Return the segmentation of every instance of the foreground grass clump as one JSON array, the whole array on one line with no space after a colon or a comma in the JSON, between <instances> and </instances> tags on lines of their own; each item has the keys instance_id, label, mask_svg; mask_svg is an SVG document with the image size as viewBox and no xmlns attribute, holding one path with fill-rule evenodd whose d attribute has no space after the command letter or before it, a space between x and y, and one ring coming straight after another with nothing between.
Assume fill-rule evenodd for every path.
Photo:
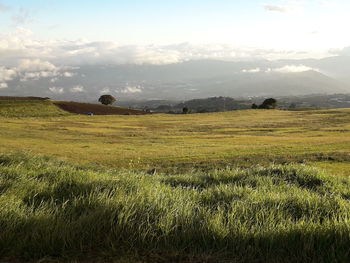
<instances>
[{"instance_id":1,"label":"foreground grass clump","mask_svg":"<svg viewBox=\"0 0 350 263\"><path fill-rule=\"evenodd\" d=\"M350 241L350 180L345 177L328 176L312 168L294 165L262 167L239 170L228 169L209 172L196 172L180 175L150 175L128 171L94 170L44 158L8 155L0 155L0 258L38 259L43 258L112 258L116 260L131 257L151 262L168 262L172 260L192 261L214 261L227 260L269 262L348 262L350 249L348 245Z\"/></svg>"}]
</instances>

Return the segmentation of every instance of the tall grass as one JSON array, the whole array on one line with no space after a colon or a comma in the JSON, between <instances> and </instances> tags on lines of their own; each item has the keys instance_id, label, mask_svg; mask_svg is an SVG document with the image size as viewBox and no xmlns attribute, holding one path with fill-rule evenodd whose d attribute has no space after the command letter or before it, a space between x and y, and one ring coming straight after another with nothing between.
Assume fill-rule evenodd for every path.
<instances>
[{"instance_id":1,"label":"tall grass","mask_svg":"<svg viewBox=\"0 0 350 263\"><path fill-rule=\"evenodd\" d=\"M315 169L295 165L260 167L240 170L230 169L207 172L196 172L180 175L150 175L128 171L94 170L44 158L13 155L0 155L0 258L16 258L28 260L44 258L85 258L112 259L130 258L151 262L188 261L214 261L229 260L233 262L349 262L350 222L350 179L326 175Z\"/></svg>"}]
</instances>

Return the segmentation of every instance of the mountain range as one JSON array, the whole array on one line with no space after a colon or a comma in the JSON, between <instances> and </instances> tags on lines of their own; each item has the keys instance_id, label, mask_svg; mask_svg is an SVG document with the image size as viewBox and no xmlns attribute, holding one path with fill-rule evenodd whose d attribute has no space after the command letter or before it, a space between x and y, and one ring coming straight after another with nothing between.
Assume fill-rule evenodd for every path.
<instances>
[{"instance_id":1,"label":"mountain range","mask_svg":"<svg viewBox=\"0 0 350 263\"><path fill-rule=\"evenodd\" d=\"M247 97L258 96L286 96L318 94L350 93L350 56L336 56L322 59L290 60L278 60L274 61L264 60L236 61L203 60L187 61L180 63L161 65L144 64L138 65L134 64L112 65L80 65L54 77L47 74L36 78L25 79L18 77L8 82L8 88L0 88L0 95L17 96L40 96L63 100L96 101L101 94L110 94L121 100L182 100L215 96Z\"/></svg>"}]
</instances>

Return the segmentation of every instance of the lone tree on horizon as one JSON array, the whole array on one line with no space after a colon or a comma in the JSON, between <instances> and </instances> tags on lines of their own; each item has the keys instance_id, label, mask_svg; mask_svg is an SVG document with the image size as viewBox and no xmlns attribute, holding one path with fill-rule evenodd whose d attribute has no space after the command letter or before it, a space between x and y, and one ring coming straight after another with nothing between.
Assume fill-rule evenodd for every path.
<instances>
[{"instance_id":1,"label":"lone tree on horizon","mask_svg":"<svg viewBox=\"0 0 350 263\"><path fill-rule=\"evenodd\" d=\"M268 98L270 99L266 99L259 107L261 109L275 109L277 106L277 100L273 98Z\"/></svg>"},{"instance_id":2,"label":"lone tree on horizon","mask_svg":"<svg viewBox=\"0 0 350 263\"><path fill-rule=\"evenodd\" d=\"M184 107L182 111L183 114L188 114L189 112L189 108L185 107Z\"/></svg>"},{"instance_id":3,"label":"lone tree on horizon","mask_svg":"<svg viewBox=\"0 0 350 263\"><path fill-rule=\"evenodd\" d=\"M115 101L116 103L116 99L111 95L102 95L99 99L98 101L102 104L105 105L112 105Z\"/></svg>"}]
</instances>

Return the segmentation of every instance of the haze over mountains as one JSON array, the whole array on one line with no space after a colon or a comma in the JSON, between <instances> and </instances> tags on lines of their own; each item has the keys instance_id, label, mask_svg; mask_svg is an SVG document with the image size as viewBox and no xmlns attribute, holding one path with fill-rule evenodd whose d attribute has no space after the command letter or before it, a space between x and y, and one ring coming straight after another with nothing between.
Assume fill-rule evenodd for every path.
<instances>
[{"instance_id":1,"label":"haze over mountains","mask_svg":"<svg viewBox=\"0 0 350 263\"><path fill-rule=\"evenodd\" d=\"M21 96L46 96L51 98L64 100L95 101L99 95L107 93L115 96L121 100L131 100L174 99L178 100L216 96L246 97L255 96L282 96L316 94L323 94L346 93L350 92L350 57L342 55L321 59L287 60L278 60L274 61L264 60L228 61L208 59L192 60L183 62L167 64L129 64L79 65L72 67L57 67L51 63L38 60L26 60L15 71L9 67L0 69L0 79L2 73L2 81L0 95Z\"/></svg>"},{"instance_id":2,"label":"haze over mountains","mask_svg":"<svg viewBox=\"0 0 350 263\"><path fill-rule=\"evenodd\" d=\"M283 96L344 93L350 93L350 34L344 34L344 25L350 24L350 2L343 0L273 0L231 1L227 0L145 1L42 1L32 0L22 1L0 0L0 96L39 96L62 100L73 100L95 102L101 94L112 94L121 101L140 100L186 100L216 96L245 97Z\"/></svg>"}]
</instances>

